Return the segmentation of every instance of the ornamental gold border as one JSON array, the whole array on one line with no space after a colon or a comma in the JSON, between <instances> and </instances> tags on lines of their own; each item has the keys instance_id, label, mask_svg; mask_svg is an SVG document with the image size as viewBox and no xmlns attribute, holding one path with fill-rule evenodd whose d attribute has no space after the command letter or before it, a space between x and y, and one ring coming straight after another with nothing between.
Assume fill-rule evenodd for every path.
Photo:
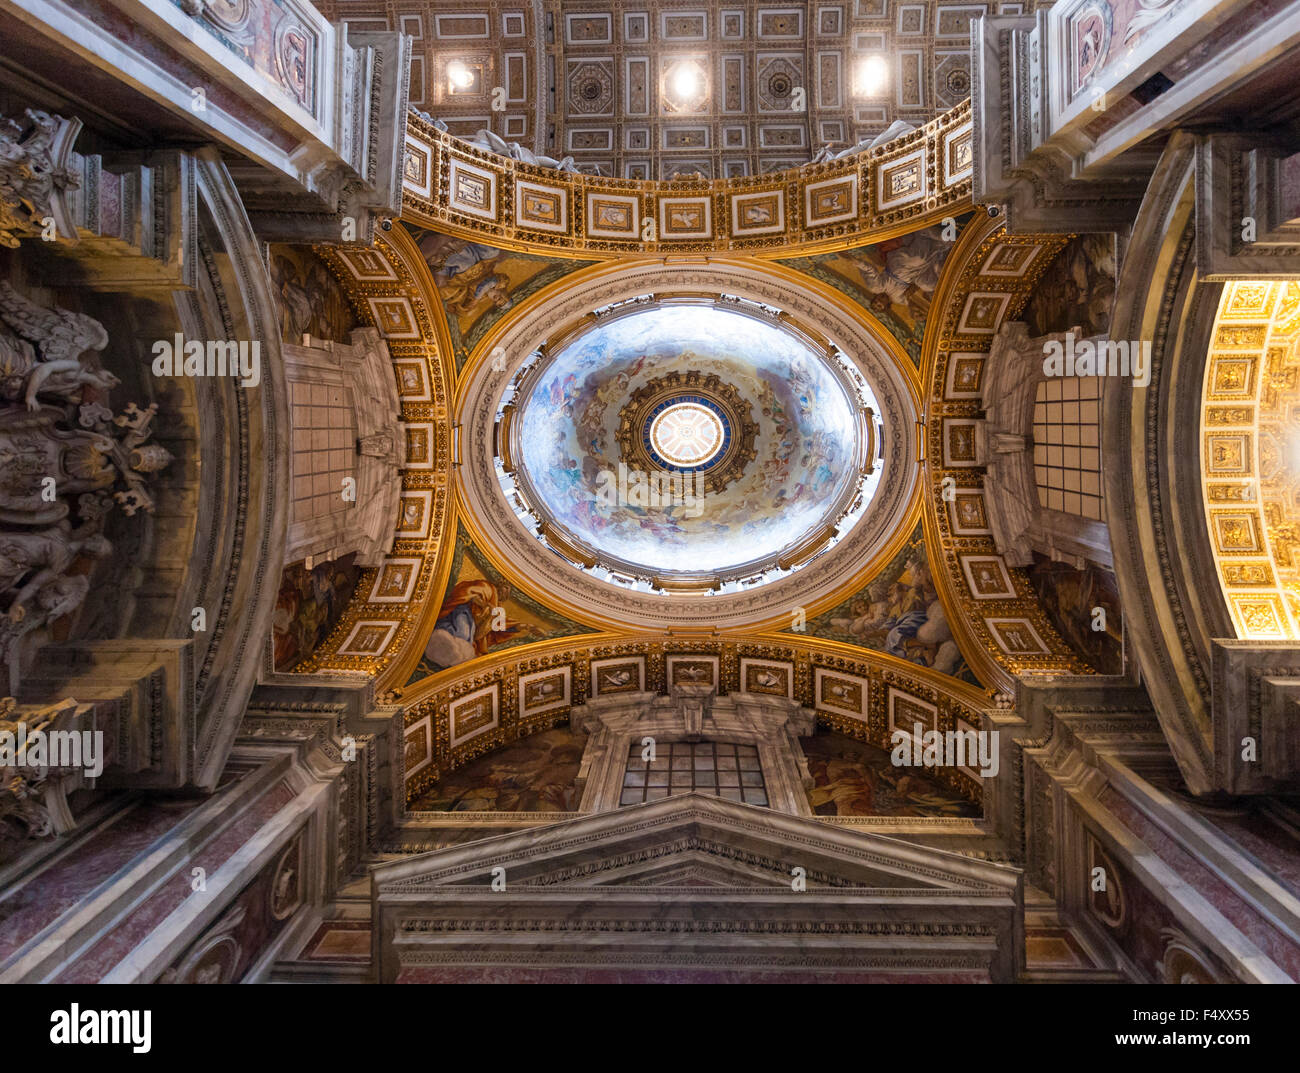
<instances>
[{"instance_id":1,"label":"ornamental gold border","mask_svg":"<svg viewBox=\"0 0 1300 1073\"><path fill-rule=\"evenodd\" d=\"M1277 480L1276 452L1287 448L1277 440L1288 415L1280 411L1288 379L1294 378L1294 366L1288 367L1300 316L1300 283L1256 280L1225 283L1216 314L1204 376L1200 421L1202 505L1218 578L1238 639L1281 640L1300 638L1300 606L1295 589L1294 538L1289 536L1298 518L1285 483Z\"/></svg>"},{"instance_id":2,"label":"ornamental gold border","mask_svg":"<svg viewBox=\"0 0 1300 1073\"><path fill-rule=\"evenodd\" d=\"M431 466L401 471L402 493L427 493L429 504L425 535L415 539L397 535L388 558L420 559L418 577L405 602L372 602L369 597L379 570L363 570L352 598L334 629L295 673L353 671L379 677L381 686L402 680L403 668L415 665L439 605L429 594L440 593L450 562L444 534L455 531L450 476L452 443L447 409L451 391L450 353L439 302L427 270L411 238L401 229L377 236L374 246L366 248L319 246L314 248L339 282L361 324L376 327L384 337L383 328L377 324L373 300L391 299L409 312L417 338L385 338L394 365L420 363L428 400L403 401L399 380L400 422L432 426ZM381 651L371 655L346 654L339 652L357 625L369 622L393 627ZM372 266L381 258L383 271L366 271L358 265Z\"/></svg>"},{"instance_id":3,"label":"ornamental gold border","mask_svg":"<svg viewBox=\"0 0 1300 1073\"><path fill-rule=\"evenodd\" d=\"M757 271L776 281L788 281L854 319L868 331L903 374L914 408L920 413L924 405L922 376L895 337L856 301L828 284L794 268L777 262L739 255L718 254L709 256L645 256L595 264L577 270L548 285L505 313L491 328L467 357L457 377L450 412L458 422L466 404L465 391L479 364L487 360L500 338L508 334L517 321L526 319L557 292L575 290L638 267L704 264ZM822 334L791 315L787 320L798 331L811 334L815 342ZM907 228L905 233L924 227L929 223Z\"/></svg>"},{"instance_id":4,"label":"ornamental gold border","mask_svg":"<svg viewBox=\"0 0 1300 1073\"><path fill-rule=\"evenodd\" d=\"M986 696L965 683L890 655L831 641L794 641L787 635L760 634L747 639L666 634L605 635L551 640L484 656L420 682L404 696L404 726L408 731L427 721L432 733L432 761L405 780L405 800L408 804L441 776L521 738L568 723L571 710L591 698L591 661L622 657L644 660L646 693L667 693L666 663L674 655L713 656L719 660L719 696L739 692L742 657L790 664L795 701L817 711L817 721L856 739L889 748L887 696L891 687L937 707L939 730L955 730L957 717L980 728L989 703ZM518 708L518 678L540 671L570 669L570 705L521 718ZM814 692L817 668L867 680L868 690L866 720L816 707ZM497 691L498 724L453 749L450 744L450 710L455 701L494 686ZM960 772L941 768L928 773L975 802L982 801L982 785Z\"/></svg>"},{"instance_id":5,"label":"ornamental gold border","mask_svg":"<svg viewBox=\"0 0 1300 1073\"><path fill-rule=\"evenodd\" d=\"M980 399L951 400L945 397L949 354L956 352L989 352L998 326L1018 315L1032 294L1034 285L1071 236L1008 235L1000 221L981 213L966 226L946 264L934 297L922 345L922 375L926 390L923 466L925 490L923 520L926 543L932 554L932 574L960 649L983 684L1000 692L1011 693L1016 674L1085 674L1091 672L1051 626L1023 569L1009 567L1001 558L991 536L955 536L942 492L945 478L951 478L957 491L982 489L982 483L973 468L945 466L942 441L945 418L975 418L981 411ZM1015 586L1015 598L975 600L969 593L958 553L998 558ZM1050 651L1041 655L1011 655L996 642L985 618L1025 619ZM972 335L958 332L967 297L978 292L1007 296L993 331ZM1003 244L1041 248L1026 274L1016 277L980 274L992 251Z\"/></svg>"},{"instance_id":6,"label":"ornamental gold border","mask_svg":"<svg viewBox=\"0 0 1300 1073\"><path fill-rule=\"evenodd\" d=\"M407 119L408 174L403 186L403 218L412 223L504 249L560 257L608 258L629 255L732 252L762 257L783 257L838 250L876 242L967 212L973 205L970 167L950 170L956 144L974 135L969 99L921 127L880 147L838 160L758 176L711 180L640 181L576 174L521 163L478 148L433 126L411 111ZM664 203L685 197L706 201L710 209L712 237L644 242L641 221L659 221ZM806 190L834 184L838 180L852 190L857 206L852 218L819 227L807 222ZM587 218L591 196L621 200L633 208L634 224L623 238L591 234ZM466 206L458 212L451 185L454 169L468 168L491 179L492 207ZM563 211L544 225L528 227L515 200L518 182L554 195ZM780 231L766 224L746 226L734 216L737 195L768 194L779 198ZM880 208L879 191L888 169L919 160L914 188L897 191L889 209ZM555 222L563 215L563 231Z\"/></svg>"}]
</instances>

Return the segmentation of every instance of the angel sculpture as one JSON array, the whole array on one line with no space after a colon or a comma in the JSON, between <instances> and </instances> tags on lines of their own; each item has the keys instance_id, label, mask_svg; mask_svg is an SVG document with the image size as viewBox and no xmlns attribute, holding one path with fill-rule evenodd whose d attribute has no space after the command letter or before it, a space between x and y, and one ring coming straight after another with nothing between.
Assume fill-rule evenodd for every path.
<instances>
[{"instance_id":1,"label":"angel sculpture","mask_svg":"<svg viewBox=\"0 0 1300 1073\"><path fill-rule=\"evenodd\" d=\"M47 620L65 614L83 601L87 590L77 583L58 584L79 554L103 559L112 552L112 545L99 531L99 523L90 523L75 530L66 518L43 530L0 533L0 592L15 592L8 615L13 623L25 618L27 605L34 600ZM20 589L17 584L30 574L30 579Z\"/></svg>"},{"instance_id":2,"label":"angel sculpture","mask_svg":"<svg viewBox=\"0 0 1300 1073\"><path fill-rule=\"evenodd\" d=\"M571 155L560 159L535 153L516 142L508 142L490 130L480 129L472 139L465 139L472 145L527 164L555 169L559 171L576 173L578 170Z\"/></svg>"},{"instance_id":3,"label":"angel sculpture","mask_svg":"<svg viewBox=\"0 0 1300 1073\"><path fill-rule=\"evenodd\" d=\"M20 294L6 281L0 281L0 319L22 338L0 335L0 397L11 400L22 398L31 412L40 409L38 394L54 395L66 402L85 384L106 390L118 385L119 381L112 373L83 365L79 357L88 350L101 351L108 343L108 334L95 318L56 307L52 309L40 307Z\"/></svg>"},{"instance_id":4,"label":"angel sculpture","mask_svg":"<svg viewBox=\"0 0 1300 1073\"><path fill-rule=\"evenodd\" d=\"M439 118L435 118L428 113L412 106L411 110L421 119L431 125L439 131L448 132L449 129L445 121Z\"/></svg>"},{"instance_id":5,"label":"angel sculpture","mask_svg":"<svg viewBox=\"0 0 1300 1073\"><path fill-rule=\"evenodd\" d=\"M915 130L915 126L903 120L897 120L881 133L872 138L865 139L850 147L837 151L833 150L829 143L817 152L811 163L824 163L854 155L863 151L883 145Z\"/></svg>"}]
</instances>

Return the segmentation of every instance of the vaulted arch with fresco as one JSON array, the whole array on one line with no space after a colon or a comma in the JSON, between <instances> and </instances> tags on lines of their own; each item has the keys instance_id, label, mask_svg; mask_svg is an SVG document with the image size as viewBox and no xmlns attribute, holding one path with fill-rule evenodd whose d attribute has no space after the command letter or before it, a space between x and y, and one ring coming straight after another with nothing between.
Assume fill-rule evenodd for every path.
<instances>
[{"instance_id":1,"label":"vaulted arch with fresco","mask_svg":"<svg viewBox=\"0 0 1300 1073\"><path fill-rule=\"evenodd\" d=\"M78 982L699 980L1208 982L1300 980L1293 795L1300 783L1295 423L1300 271L1292 77L1275 49L1295 11L1231 3L978 5L944 3L696 6L375 4L131 5L157 41L139 49L99 26L91 49L15 0L0 20L44 42L0 77L0 670L0 920L0 979ZM17 727L107 741L102 773L3 749ZM212 895L201 907L178 892L197 867ZM178 86L205 86L203 110L175 98Z\"/></svg>"}]
</instances>

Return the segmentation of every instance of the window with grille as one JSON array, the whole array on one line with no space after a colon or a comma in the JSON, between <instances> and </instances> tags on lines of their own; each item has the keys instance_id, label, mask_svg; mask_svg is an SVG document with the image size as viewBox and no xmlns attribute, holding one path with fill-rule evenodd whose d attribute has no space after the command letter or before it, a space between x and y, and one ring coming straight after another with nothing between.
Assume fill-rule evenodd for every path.
<instances>
[{"instance_id":1,"label":"window with grille","mask_svg":"<svg viewBox=\"0 0 1300 1073\"><path fill-rule=\"evenodd\" d=\"M755 805L768 806L768 799L757 749L754 745L706 742L674 742L657 744L655 758L648 762L642 758L643 748L638 740L630 746L619 805L631 805L692 792L697 792Z\"/></svg>"},{"instance_id":2,"label":"window with grille","mask_svg":"<svg viewBox=\"0 0 1300 1073\"><path fill-rule=\"evenodd\" d=\"M342 386L291 380L289 384L293 430L292 522L303 522L354 507L354 501L343 499L343 478L356 476L356 429L353 409Z\"/></svg>"},{"instance_id":3,"label":"window with grille","mask_svg":"<svg viewBox=\"0 0 1300 1073\"><path fill-rule=\"evenodd\" d=\"M1038 384L1034 412L1034 452L1035 476L1040 505L1045 508L1096 520L1103 518L1100 477L1099 427L1100 381L1098 377L1050 377Z\"/></svg>"}]
</instances>

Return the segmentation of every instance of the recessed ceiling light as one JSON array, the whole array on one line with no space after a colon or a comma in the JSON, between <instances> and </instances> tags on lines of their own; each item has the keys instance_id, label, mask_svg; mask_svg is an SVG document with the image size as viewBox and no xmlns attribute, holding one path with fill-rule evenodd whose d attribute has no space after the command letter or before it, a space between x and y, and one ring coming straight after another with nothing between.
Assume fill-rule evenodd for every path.
<instances>
[{"instance_id":1,"label":"recessed ceiling light","mask_svg":"<svg viewBox=\"0 0 1300 1073\"><path fill-rule=\"evenodd\" d=\"M462 90L467 89L474 83L473 74L465 64L459 61L454 61L446 68L449 82L453 90L458 89Z\"/></svg>"},{"instance_id":2,"label":"recessed ceiling light","mask_svg":"<svg viewBox=\"0 0 1300 1073\"><path fill-rule=\"evenodd\" d=\"M879 55L871 55L862 60L857 69L856 88L858 96L873 97L882 95L887 88L889 72L888 65L884 57Z\"/></svg>"},{"instance_id":3,"label":"recessed ceiling light","mask_svg":"<svg viewBox=\"0 0 1300 1073\"><path fill-rule=\"evenodd\" d=\"M671 97L679 104L690 102L700 95L703 90L702 74L698 65L690 61L684 61L677 64L670 70L667 87Z\"/></svg>"}]
</instances>

